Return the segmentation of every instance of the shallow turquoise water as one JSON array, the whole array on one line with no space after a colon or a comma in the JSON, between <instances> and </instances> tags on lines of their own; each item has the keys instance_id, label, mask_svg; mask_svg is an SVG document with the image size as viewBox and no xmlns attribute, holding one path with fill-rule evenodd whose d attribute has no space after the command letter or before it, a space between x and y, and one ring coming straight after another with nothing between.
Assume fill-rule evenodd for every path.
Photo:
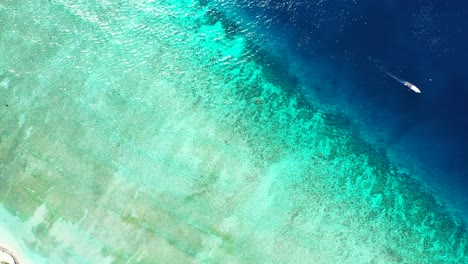
<instances>
[{"instance_id":1,"label":"shallow turquoise water","mask_svg":"<svg viewBox=\"0 0 468 264\"><path fill-rule=\"evenodd\" d=\"M196 1L101 1L94 3L61 0L34 4L28 1L8 1L0 4L0 54L0 112L0 198L3 229L9 230L26 249L21 254L54 263L283 263L461 263L467 260L467 235L462 221L452 214L410 175L389 160L384 151L364 142L347 118L304 99L295 78L278 67L274 56L269 56L240 28L236 29L222 16Z\"/></svg>"}]
</instances>

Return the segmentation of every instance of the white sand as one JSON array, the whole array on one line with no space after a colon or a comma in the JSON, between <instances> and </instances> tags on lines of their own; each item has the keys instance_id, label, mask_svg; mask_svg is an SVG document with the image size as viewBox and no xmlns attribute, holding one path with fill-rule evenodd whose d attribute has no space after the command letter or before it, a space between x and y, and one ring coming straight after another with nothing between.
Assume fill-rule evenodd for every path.
<instances>
[{"instance_id":1,"label":"white sand","mask_svg":"<svg viewBox=\"0 0 468 264\"><path fill-rule=\"evenodd\" d=\"M2 247L6 249L13 254L20 264L21 263L34 263L22 254L22 250L20 250L21 246L20 246L18 241L16 241L12 235L6 230L5 229L3 225L0 225L0 247ZM4 252L0 248L0 261L4 261L7 263L14 263L13 258L8 254Z\"/></svg>"},{"instance_id":2,"label":"white sand","mask_svg":"<svg viewBox=\"0 0 468 264\"><path fill-rule=\"evenodd\" d=\"M24 242L21 238L21 233L25 232L23 229L24 225L18 218L12 215L0 206L0 246L8 250L13 253L15 257L20 264L36 264L45 263L45 259L41 257L36 253L27 248ZM2 255L0 255L0 261L4 261L9 260L5 256L5 260L1 257L8 255L5 253ZM10 263L14 263L11 259Z\"/></svg>"},{"instance_id":3,"label":"white sand","mask_svg":"<svg viewBox=\"0 0 468 264\"><path fill-rule=\"evenodd\" d=\"M14 259L9 253L5 252L3 248L0 245L0 263L6 263L11 264L16 263Z\"/></svg>"}]
</instances>

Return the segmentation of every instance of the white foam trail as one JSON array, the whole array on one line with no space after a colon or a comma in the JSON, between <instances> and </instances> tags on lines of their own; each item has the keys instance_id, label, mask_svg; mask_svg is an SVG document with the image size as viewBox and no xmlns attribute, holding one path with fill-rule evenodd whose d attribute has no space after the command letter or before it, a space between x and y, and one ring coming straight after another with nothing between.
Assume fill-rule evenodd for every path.
<instances>
[{"instance_id":1,"label":"white foam trail","mask_svg":"<svg viewBox=\"0 0 468 264\"><path fill-rule=\"evenodd\" d=\"M405 81L404 81L400 79L394 75L388 72L386 72L386 74L399 82L403 84L405 84Z\"/></svg>"}]
</instances>

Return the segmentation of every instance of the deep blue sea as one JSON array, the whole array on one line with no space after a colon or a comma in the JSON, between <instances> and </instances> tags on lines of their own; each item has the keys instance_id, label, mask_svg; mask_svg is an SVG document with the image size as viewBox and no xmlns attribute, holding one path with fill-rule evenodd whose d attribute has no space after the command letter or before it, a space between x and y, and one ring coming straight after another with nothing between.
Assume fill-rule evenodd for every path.
<instances>
[{"instance_id":1,"label":"deep blue sea","mask_svg":"<svg viewBox=\"0 0 468 264\"><path fill-rule=\"evenodd\" d=\"M331 85L325 86L311 84L308 91L323 99L324 103L340 109L358 123L364 136L401 158L400 163L417 162L428 173L425 180L441 187L441 191L458 202L464 211L468 212L466 189L468 185L468 108L467 104L468 94L468 53L466 49L468 45L468 3L464 1L411 1L399 0L361 1L327 0L289 1L242 1L235 2L249 18L256 21L255 26L268 39L267 43L286 55L288 62L304 73L302 82L307 83L307 78L319 72L321 78ZM384 73L389 72L416 85L422 90L422 94L416 94Z\"/></svg>"}]
</instances>

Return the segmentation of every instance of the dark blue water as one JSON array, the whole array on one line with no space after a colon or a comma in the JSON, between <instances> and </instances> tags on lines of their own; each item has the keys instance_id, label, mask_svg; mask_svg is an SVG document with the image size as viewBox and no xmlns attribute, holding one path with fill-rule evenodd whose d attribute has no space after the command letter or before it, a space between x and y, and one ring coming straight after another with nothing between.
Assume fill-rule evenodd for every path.
<instances>
[{"instance_id":1,"label":"dark blue water","mask_svg":"<svg viewBox=\"0 0 468 264\"><path fill-rule=\"evenodd\" d=\"M468 198L464 191L468 188L468 93L468 1L416 1L396 0L362 1L355 0L259 1L236 1L257 24L261 31L274 35L277 46L300 62L302 68L320 69L325 79L334 85L332 90L316 86L308 87L321 97L334 99L338 93L347 100L342 105L348 105L359 113L361 121L387 147L396 149L417 158L439 183L445 183L459 191L460 198ZM386 70L418 86L423 94L414 93L386 75Z\"/></svg>"}]
</instances>

